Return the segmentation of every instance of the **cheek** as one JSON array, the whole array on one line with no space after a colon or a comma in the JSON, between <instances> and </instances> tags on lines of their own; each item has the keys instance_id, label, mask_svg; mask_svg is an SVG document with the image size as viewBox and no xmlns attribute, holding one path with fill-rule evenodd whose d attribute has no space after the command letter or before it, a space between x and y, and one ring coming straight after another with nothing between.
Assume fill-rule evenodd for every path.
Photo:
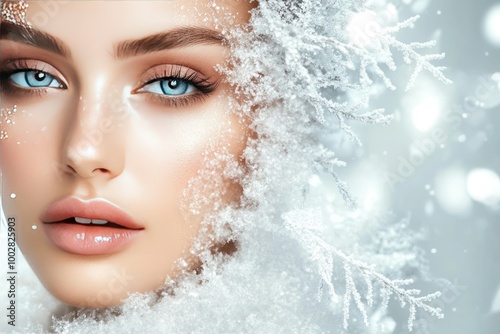
<instances>
[{"instance_id":1,"label":"cheek","mask_svg":"<svg viewBox=\"0 0 500 334\"><path fill-rule=\"evenodd\" d=\"M134 137L141 139L129 145L133 151L130 155L131 162L137 173L141 169L149 172L143 176L151 182L158 180L153 190L158 192L156 198L179 196L188 184L189 180L198 175L200 170L206 167L217 154L225 150L237 156L241 153L244 141L244 130L235 118L229 115L225 101L217 100L213 102L195 110L184 112L152 116L147 127L142 127Z\"/></svg>"},{"instance_id":2,"label":"cheek","mask_svg":"<svg viewBox=\"0 0 500 334\"><path fill-rule=\"evenodd\" d=\"M14 217L16 221L16 236L17 242L24 255L30 264L46 262L48 248L46 239L43 234L43 229L39 220L40 214L52 200L60 194L63 189L63 185L58 179L52 164L57 161L59 142L57 136L54 132L58 125L47 126L52 122L50 113L40 113L38 108L29 108L19 107L16 114L13 118L13 123L7 127L8 137L0 140L0 151L2 175L2 207L7 217Z\"/></svg>"},{"instance_id":3,"label":"cheek","mask_svg":"<svg viewBox=\"0 0 500 334\"><path fill-rule=\"evenodd\" d=\"M51 198L51 194L58 191L62 185L57 178L55 163L60 160L59 156L61 136L59 129L65 125L57 120L57 110L62 109L53 103L47 103L30 106L21 105L10 108L2 109L2 115L15 108L16 112L11 117L2 119L2 127L6 135L0 142L0 153L3 189L2 194L4 210L19 213L24 213L40 205L44 198ZM12 192L16 194L16 201L7 200ZM5 124L8 119L9 123Z\"/></svg>"},{"instance_id":4,"label":"cheek","mask_svg":"<svg viewBox=\"0 0 500 334\"><path fill-rule=\"evenodd\" d=\"M142 134L133 137L141 139L129 145L134 153L131 153L131 164L135 170L134 174L143 173L143 186L148 188L147 197L151 199L147 207L151 221L157 221L159 226L164 232L165 238L173 238L172 242L177 242L182 239L186 242L196 235L204 212L213 208L213 200L231 201L237 199L241 191L238 187L223 180L224 162L220 164L218 160L221 155L228 156L232 159L238 161L246 143L246 125L228 110L228 102L220 99L199 109L176 115L161 115L157 118L150 119L149 127L140 129ZM187 210L195 208L201 215L193 215ZM177 231L167 231L173 228Z\"/></svg>"}]
</instances>

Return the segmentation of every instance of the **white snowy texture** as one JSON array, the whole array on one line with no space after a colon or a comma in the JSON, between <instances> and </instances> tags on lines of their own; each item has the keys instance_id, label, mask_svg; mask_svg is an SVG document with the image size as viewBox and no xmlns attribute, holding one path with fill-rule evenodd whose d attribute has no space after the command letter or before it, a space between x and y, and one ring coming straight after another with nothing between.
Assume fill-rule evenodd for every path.
<instances>
[{"instance_id":1,"label":"white snowy texture","mask_svg":"<svg viewBox=\"0 0 500 334\"><path fill-rule=\"evenodd\" d=\"M396 223L384 217L367 217L356 205L356 199L337 172L348 165L334 151L339 138L349 138L361 146L360 140L351 129L352 122L386 125L392 118L381 110L369 110L370 89L381 82L391 89L395 88L386 72L396 70L395 52L414 68L406 89L411 88L421 71L429 71L439 80L447 82L441 67L433 65L433 61L443 59L442 54L426 54L425 49L432 46L432 42L403 44L394 35L398 30L416 23L417 17L392 26L385 26L383 20L372 25L373 30L359 31L360 36L346 30L356 13L370 12L369 18L377 19L376 11L360 0L306 0L300 1L260 0L248 26L224 32L231 55L231 66L220 66L239 95L239 100L233 104L254 133L244 153L245 165L237 164L236 158L225 152L217 152L217 156L191 185L187 193L195 193L203 183L210 183L215 189L226 178L242 184L243 193L240 203L227 206L217 202L220 194L187 204L193 214L211 202L214 210L204 218L206 229L192 250L203 259L203 271L199 274L188 273L176 282L167 282L162 292L132 295L121 307L108 310L77 310L62 317L54 317L51 332L60 333L392 333L397 325L387 312L390 299L396 299L408 313L407 329L412 330L414 321L423 312L442 318L441 310L432 306L432 301L439 296L439 292L422 295L409 275L422 263L420 253L413 247L406 221ZM237 251L231 255L213 254L205 250L208 244L217 244L228 240L236 241ZM224 6L230 6L230 1L218 1L213 13L221 27L225 25ZM327 199L328 178L336 182L341 199ZM321 176L313 190L309 182L315 174ZM43 327L32 324L28 332L44 332ZM213 172L220 166L224 166L224 176ZM360 44L358 37L368 41Z\"/></svg>"}]
</instances>

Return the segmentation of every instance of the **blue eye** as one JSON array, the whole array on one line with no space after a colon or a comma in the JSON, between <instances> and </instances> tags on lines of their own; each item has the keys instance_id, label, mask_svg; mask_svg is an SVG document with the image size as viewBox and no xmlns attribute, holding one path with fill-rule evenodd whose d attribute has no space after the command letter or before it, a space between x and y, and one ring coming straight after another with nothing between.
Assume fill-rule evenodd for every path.
<instances>
[{"instance_id":1,"label":"blue eye","mask_svg":"<svg viewBox=\"0 0 500 334\"><path fill-rule=\"evenodd\" d=\"M196 87L188 81L186 80L175 78L168 78L164 79L158 80L144 86L143 90L153 93L165 95L170 96L178 96L190 93L196 90Z\"/></svg>"},{"instance_id":2,"label":"blue eye","mask_svg":"<svg viewBox=\"0 0 500 334\"><path fill-rule=\"evenodd\" d=\"M24 71L20 71L11 75L10 79L17 85L24 88L34 88L49 87L62 88L61 83L53 76L45 72L34 70L26 70Z\"/></svg>"}]
</instances>

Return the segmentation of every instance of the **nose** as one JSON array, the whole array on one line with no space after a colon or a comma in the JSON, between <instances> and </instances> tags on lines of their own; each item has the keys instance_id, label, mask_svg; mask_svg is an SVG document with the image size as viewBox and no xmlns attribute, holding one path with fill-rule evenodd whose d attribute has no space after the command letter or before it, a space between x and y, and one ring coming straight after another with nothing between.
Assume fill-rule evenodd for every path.
<instances>
[{"instance_id":1,"label":"nose","mask_svg":"<svg viewBox=\"0 0 500 334\"><path fill-rule=\"evenodd\" d=\"M63 147L64 164L68 173L87 179L96 177L110 179L120 175L123 171L125 163L125 141L123 127L117 126L118 118L114 117L113 106L108 103L101 97L90 99L81 96L71 119Z\"/></svg>"}]
</instances>

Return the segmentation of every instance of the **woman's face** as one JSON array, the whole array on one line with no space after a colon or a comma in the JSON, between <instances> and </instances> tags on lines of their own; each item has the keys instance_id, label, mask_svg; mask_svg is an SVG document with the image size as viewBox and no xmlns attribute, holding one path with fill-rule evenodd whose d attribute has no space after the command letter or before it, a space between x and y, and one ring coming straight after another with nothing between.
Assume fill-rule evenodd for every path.
<instances>
[{"instance_id":1,"label":"woman's face","mask_svg":"<svg viewBox=\"0 0 500 334\"><path fill-rule=\"evenodd\" d=\"M224 63L226 55L217 30L208 18L212 14L209 0L175 1L31 1L25 15L33 30L26 34L23 22L10 23L2 16L1 59L2 140L0 140L3 183L2 203L6 218L15 224L17 242L29 263L46 288L62 301L75 306L104 307L116 305L131 292L151 291L160 287L168 276L175 277L178 272L175 261L186 256L200 229L200 220L190 216L182 209L183 195L189 180L196 176L212 153L223 150L239 156L244 148L246 132L244 124L229 111L231 89L213 66ZM234 24L246 22L250 6L247 1L221 1L221 17L229 13L235 17ZM233 193L224 197L229 201L239 194Z\"/></svg>"}]
</instances>

